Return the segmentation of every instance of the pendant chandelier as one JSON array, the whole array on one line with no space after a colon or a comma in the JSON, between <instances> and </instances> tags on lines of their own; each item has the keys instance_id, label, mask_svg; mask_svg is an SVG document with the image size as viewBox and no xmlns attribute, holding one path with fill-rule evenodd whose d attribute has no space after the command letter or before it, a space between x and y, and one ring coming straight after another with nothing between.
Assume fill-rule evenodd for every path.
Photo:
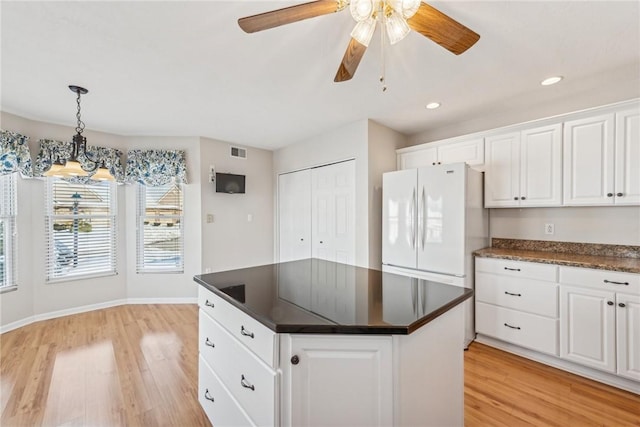
<instances>
[{"instance_id":1,"label":"pendant chandelier","mask_svg":"<svg viewBox=\"0 0 640 427\"><path fill-rule=\"evenodd\" d=\"M411 30L406 20L416 14L421 4L421 0L351 0L350 5L350 11L352 16L357 23L355 27L351 33L351 37L358 41L361 45L368 46L378 22L386 33L389 43L392 45L405 38Z\"/></svg>"},{"instance_id":2,"label":"pendant chandelier","mask_svg":"<svg viewBox=\"0 0 640 427\"><path fill-rule=\"evenodd\" d=\"M80 176L84 177L88 176L90 172L95 172L90 178L99 181L115 181L115 179L106 167L104 161L100 162L92 159L87 152L86 138L82 135L85 126L81 118L81 95L87 94L88 90L80 86L70 85L68 89L77 94L77 112L76 116L77 120L76 133L73 137L70 157L65 159L60 157L59 152L54 160L52 157L52 165L44 174L44 176L61 178L76 177ZM78 159L83 158L84 168Z\"/></svg>"}]
</instances>

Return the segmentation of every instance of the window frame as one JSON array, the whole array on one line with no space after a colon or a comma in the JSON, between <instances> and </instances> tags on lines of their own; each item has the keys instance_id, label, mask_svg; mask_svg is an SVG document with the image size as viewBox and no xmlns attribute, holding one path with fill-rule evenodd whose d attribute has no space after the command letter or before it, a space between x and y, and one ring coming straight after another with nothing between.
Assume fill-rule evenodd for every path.
<instances>
[{"instance_id":1,"label":"window frame","mask_svg":"<svg viewBox=\"0 0 640 427\"><path fill-rule=\"evenodd\" d=\"M2 279L0 282L0 293L18 290L18 248L17 225L17 172L0 176L0 200L3 204L0 207L0 227L2 227L2 252L4 259L2 266L3 270Z\"/></svg>"},{"instance_id":2,"label":"window frame","mask_svg":"<svg viewBox=\"0 0 640 427\"><path fill-rule=\"evenodd\" d=\"M45 184L45 283L50 284L118 275L117 249L118 241L118 219L117 196L117 186L115 182L103 181L98 181L87 183L72 183L59 178L47 178ZM104 269L100 270L93 269L84 273L66 274L56 273L55 267L56 251L56 237L54 227L56 220L75 220L87 222L105 220L110 224L107 234L108 239L103 240L109 260ZM81 190L90 191L92 187L101 186L107 186L109 198L107 213L91 215L85 213L69 214L55 214L54 207L56 202L54 194L54 186L64 182L71 186L81 186ZM83 270L85 267L83 262Z\"/></svg>"},{"instance_id":3,"label":"window frame","mask_svg":"<svg viewBox=\"0 0 640 427\"><path fill-rule=\"evenodd\" d=\"M185 257L184 242L184 207L185 209L184 196L185 184L175 182L171 182L161 186L148 186L141 183L137 183L136 196L136 274L184 274ZM179 241L177 254L179 263L175 264L167 263L157 263L152 266L146 263L145 240L145 221L148 222L152 217L164 220L170 220L180 225L173 230L179 230ZM180 196L179 202L180 208L180 215L163 214L147 215L147 193L149 188L157 190L159 188L167 188L166 194L174 187L178 188Z\"/></svg>"}]
</instances>

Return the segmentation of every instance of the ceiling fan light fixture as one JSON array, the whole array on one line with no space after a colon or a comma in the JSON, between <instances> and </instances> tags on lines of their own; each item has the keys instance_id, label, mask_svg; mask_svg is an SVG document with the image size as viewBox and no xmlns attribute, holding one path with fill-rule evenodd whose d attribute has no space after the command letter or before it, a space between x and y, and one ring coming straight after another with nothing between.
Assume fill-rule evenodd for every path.
<instances>
[{"instance_id":1,"label":"ceiling fan light fixture","mask_svg":"<svg viewBox=\"0 0 640 427\"><path fill-rule=\"evenodd\" d=\"M374 10L374 0L352 0L350 3L350 11L352 16L357 22L361 22L366 20L371 17Z\"/></svg>"},{"instance_id":2,"label":"ceiling fan light fixture","mask_svg":"<svg viewBox=\"0 0 640 427\"><path fill-rule=\"evenodd\" d=\"M358 22L351 33L351 37L357 41L364 46L368 47L373 35L375 30L376 22L372 17L363 21Z\"/></svg>"},{"instance_id":3,"label":"ceiling fan light fixture","mask_svg":"<svg viewBox=\"0 0 640 427\"><path fill-rule=\"evenodd\" d=\"M385 22L386 30L390 45L393 45L405 38L411 30L407 23L405 19L396 12L392 12L391 14L385 17Z\"/></svg>"}]
</instances>

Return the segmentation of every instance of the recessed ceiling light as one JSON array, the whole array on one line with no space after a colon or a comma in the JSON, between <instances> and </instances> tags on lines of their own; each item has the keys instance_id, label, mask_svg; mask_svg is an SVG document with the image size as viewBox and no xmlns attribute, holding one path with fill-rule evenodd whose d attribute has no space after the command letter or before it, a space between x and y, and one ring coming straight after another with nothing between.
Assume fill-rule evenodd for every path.
<instances>
[{"instance_id":1,"label":"recessed ceiling light","mask_svg":"<svg viewBox=\"0 0 640 427\"><path fill-rule=\"evenodd\" d=\"M561 81L563 78L563 76L554 76L544 79L541 83L541 85L546 86L552 85L557 83Z\"/></svg>"},{"instance_id":2,"label":"recessed ceiling light","mask_svg":"<svg viewBox=\"0 0 640 427\"><path fill-rule=\"evenodd\" d=\"M440 103L436 102L432 102L426 105L427 110L428 109L435 109L440 107L441 105Z\"/></svg>"}]
</instances>

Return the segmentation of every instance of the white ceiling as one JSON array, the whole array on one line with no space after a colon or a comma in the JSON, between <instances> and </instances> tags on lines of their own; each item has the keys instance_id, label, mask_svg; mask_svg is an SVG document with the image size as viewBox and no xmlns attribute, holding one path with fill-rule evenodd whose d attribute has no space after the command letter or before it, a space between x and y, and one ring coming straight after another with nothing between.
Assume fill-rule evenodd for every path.
<instances>
[{"instance_id":1,"label":"white ceiling","mask_svg":"<svg viewBox=\"0 0 640 427\"><path fill-rule=\"evenodd\" d=\"M384 47L388 91L382 93L378 79L382 65L380 40L377 32L353 80L342 83L332 82L354 24L348 10L248 35L237 27L237 18L299 3L290 1L56 2L1 2L1 106L1 110L37 120L75 126L75 96L66 87L72 83L90 89L82 102L86 128L125 135L203 136L249 146L273 149L313 136L358 119L370 118L408 135L470 121L482 114L509 114L513 108L527 109L529 100L538 104L587 93L591 102L610 101L611 92L626 100L640 95L640 1L531 1L435 1L430 4L479 33L480 42L458 57L415 32L396 45ZM539 80L559 73L567 78L556 86L540 87ZM443 103L439 110L425 110L424 105L433 100Z\"/></svg>"}]
</instances>

